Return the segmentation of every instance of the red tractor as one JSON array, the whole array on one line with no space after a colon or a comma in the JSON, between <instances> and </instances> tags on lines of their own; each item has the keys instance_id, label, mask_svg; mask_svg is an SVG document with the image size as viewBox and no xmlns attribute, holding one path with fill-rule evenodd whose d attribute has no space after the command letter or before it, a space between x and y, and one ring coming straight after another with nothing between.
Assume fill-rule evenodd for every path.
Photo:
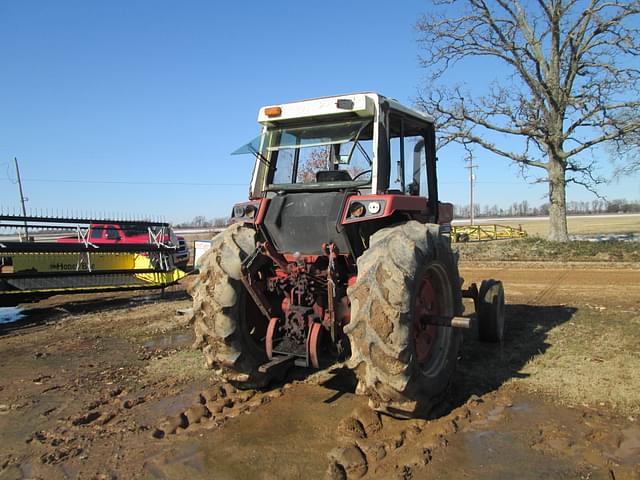
<instances>
[{"instance_id":1,"label":"red tractor","mask_svg":"<svg viewBox=\"0 0 640 480\"><path fill-rule=\"evenodd\" d=\"M373 92L329 97L265 107L258 112L262 135L233 153L251 153L256 156L249 201L233 206L234 225L215 237L202 263L200 274L191 291L194 301L196 338L208 362L230 380L252 386L265 385L277 370L289 365L319 368L341 360L356 372L359 392L369 395L371 407L401 418L426 414L445 392L456 366L462 328L470 328L477 318L481 340L502 341L504 326L504 295L501 282L490 280L464 290L448 235L453 205L438 202L434 119ZM474 298L477 315L464 316L463 297Z\"/></svg>"}]
</instances>

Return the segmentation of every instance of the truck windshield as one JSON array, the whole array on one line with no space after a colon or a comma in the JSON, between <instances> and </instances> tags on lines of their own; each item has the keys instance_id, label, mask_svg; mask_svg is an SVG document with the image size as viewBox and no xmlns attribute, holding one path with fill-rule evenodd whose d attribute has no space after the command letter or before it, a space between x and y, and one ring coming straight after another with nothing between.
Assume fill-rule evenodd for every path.
<instances>
[{"instance_id":1,"label":"truck windshield","mask_svg":"<svg viewBox=\"0 0 640 480\"><path fill-rule=\"evenodd\" d=\"M371 119L307 125L272 128L266 130L258 137L236 150L233 154L253 153L262 161L269 164L272 173L270 183L277 185L288 184L297 184L340 183L357 181L360 185L370 182L372 158L372 140L373 128Z\"/></svg>"}]
</instances>

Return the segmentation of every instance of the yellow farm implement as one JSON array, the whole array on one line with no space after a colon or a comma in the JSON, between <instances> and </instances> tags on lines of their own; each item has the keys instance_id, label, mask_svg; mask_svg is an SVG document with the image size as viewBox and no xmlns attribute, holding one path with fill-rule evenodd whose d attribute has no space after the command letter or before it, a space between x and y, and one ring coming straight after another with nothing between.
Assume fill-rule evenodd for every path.
<instances>
[{"instance_id":1,"label":"yellow farm implement","mask_svg":"<svg viewBox=\"0 0 640 480\"><path fill-rule=\"evenodd\" d=\"M451 237L454 242L483 241L489 240L506 239L522 238L527 236L527 232L520 226L516 227L493 224L491 225L473 225L451 226Z\"/></svg>"}]
</instances>

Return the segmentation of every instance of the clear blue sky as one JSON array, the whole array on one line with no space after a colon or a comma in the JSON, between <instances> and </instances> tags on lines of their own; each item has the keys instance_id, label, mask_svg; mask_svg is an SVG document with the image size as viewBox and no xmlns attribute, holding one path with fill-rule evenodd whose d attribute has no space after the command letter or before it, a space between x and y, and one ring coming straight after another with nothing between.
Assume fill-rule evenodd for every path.
<instances>
[{"instance_id":1,"label":"clear blue sky","mask_svg":"<svg viewBox=\"0 0 640 480\"><path fill-rule=\"evenodd\" d=\"M254 158L228 154L258 133L256 114L261 105L348 92L373 90L410 104L426 74L418 65L419 53L414 25L428 3L414 0L400 2L366 1L174 2L166 1L0 1L0 206L17 209L19 201L12 160L19 157L29 207L39 209L162 215L170 221L181 222L202 214L209 218L229 215L233 203L245 199ZM491 159L478 151L477 194L478 203L505 205L525 199L536 205L544 201L545 186L527 184L505 160ZM440 152L441 199L460 204L468 203L468 183L461 152L454 149ZM609 197L640 198L638 178L611 184L601 190ZM463 69L459 79L489 80L492 72L473 71L466 75ZM591 194L571 187L568 200L591 200ZM604 160L603 173L610 171L609 161Z\"/></svg>"}]
</instances>

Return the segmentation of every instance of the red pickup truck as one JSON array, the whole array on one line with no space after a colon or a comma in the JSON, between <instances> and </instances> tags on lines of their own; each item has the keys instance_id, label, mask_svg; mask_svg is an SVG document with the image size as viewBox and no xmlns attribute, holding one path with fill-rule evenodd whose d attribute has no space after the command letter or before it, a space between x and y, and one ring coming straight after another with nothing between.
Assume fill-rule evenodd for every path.
<instances>
[{"instance_id":1,"label":"red pickup truck","mask_svg":"<svg viewBox=\"0 0 640 480\"><path fill-rule=\"evenodd\" d=\"M89 228L89 242L96 244L145 244L150 242L148 227L136 225L104 224L92 224ZM169 228L162 241L170 245L175 245L178 247L173 256L173 262L176 267L184 269L187 265L189 258L189 251L184 237L178 236ZM76 237L64 237L57 240L58 243L76 243L80 240Z\"/></svg>"}]
</instances>

